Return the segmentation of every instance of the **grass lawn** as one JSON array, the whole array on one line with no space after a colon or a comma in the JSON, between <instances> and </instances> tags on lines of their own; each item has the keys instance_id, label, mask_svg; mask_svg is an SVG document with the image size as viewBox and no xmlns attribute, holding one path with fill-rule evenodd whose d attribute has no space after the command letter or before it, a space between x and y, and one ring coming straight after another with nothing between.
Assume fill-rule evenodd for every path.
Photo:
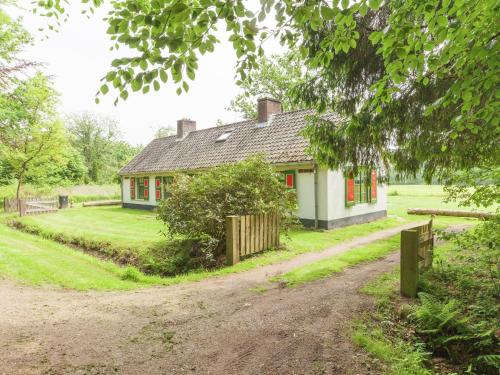
<instances>
[{"instance_id":1,"label":"grass lawn","mask_svg":"<svg viewBox=\"0 0 500 375\"><path fill-rule=\"evenodd\" d=\"M364 262L372 261L384 256L398 249L399 245L399 234L390 238L376 241L366 245L358 247L346 252L296 268L289 272L273 279L272 281L279 281L285 283L288 287L298 286L308 282L331 276L332 274L340 272L351 266Z\"/></svg>"},{"instance_id":2,"label":"grass lawn","mask_svg":"<svg viewBox=\"0 0 500 375\"><path fill-rule=\"evenodd\" d=\"M103 207L93 207L66 209L53 214L23 217L22 222L28 225L40 227L45 231L51 233L61 233L73 237L82 237L92 241L101 242L108 242L119 248L143 248L165 239L159 232L165 227L157 220L155 212L122 208L118 206L105 206Z\"/></svg>"},{"instance_id":3,"label":"grass lawn","mask_svg":"<svg viewBox=\"0 0 500 375\"><path fill-rule=\"evenodd\" d=\"M66 287L81 289L121 289L150 283L168 285L186 281L196 281L208 277L243 271L289 259L303 253L322 250L348 240L409 222L427 220L425 216L406 215L406 207L430 207L441 208L445 206L440 196L424 196L416 194L409 196L389 196L389 217L374 222L327 231L295 230L291 231L288 237L282 235L282 243L286 244L287 250L271 251L256 255L233 266L212 271L200 270L169 278L148 278L134 269L131 279L141 279L138 283L121 280L123 269L117 266L115 276L116 284L109 283L100 288L94 281L83 282L78 286L73 282L49 282ZM63 210L57 213L22 218L21 222L31 228L36 228L42 237L59 240L63 242L101 246L119 251L138 254L149 247L168 240L159 232L163 229L162 223L156 220L154 212L114 207L90 207ZM317 269L301 272L297 271L297 275L321 275L331 269L336 269L381 256L397 247L389 240L380 241L362 248L352 250L353 254L333 260L329 266L316 265ZM31 267L39 268L41 274L50 274L55 268L51 268L49 263L39 262L27 263L18 255L9 259L10 275L17 274L17 279L23 279L29 283L39 284L36 280L29 277ZM22 239L9 243L10 253L15 254L15 250L20 247L23 240L37 239L38 247L46 246L46 253L51 252L55 258L65 248L65 255L72 254L77 258L84 256L89 259L96 259L71 249L24 233ZM473 222L476 220L445 217L439 217L434 220L440 226L446 226L458 223ZM58 265L61 274L72 272L71 261ZM0 258L0 274L7 274L4 255L4 259ZM413 187L408 192L425 190L426 186ZM19 233L3 226L2 231L8 230L10 234ZM297 278L289 282L293 284L301 283Z\"/></svg>"},{"instance_id":4,"label":"grass lawn","mask_svg":"<svg viewBox=\"0 0 500 375\"><path fill-rule=\"evenodd\" d=\"M94 290L129 289L161 283L162 279L158 277L145 276L129 268L122 268L109 261L104 261L95 257L43 238L25 233L10 228L0 222L0 275L24 283L34 285L41 285L46 284L79 290L96 289Z\"/></svg>"}]
</instances>

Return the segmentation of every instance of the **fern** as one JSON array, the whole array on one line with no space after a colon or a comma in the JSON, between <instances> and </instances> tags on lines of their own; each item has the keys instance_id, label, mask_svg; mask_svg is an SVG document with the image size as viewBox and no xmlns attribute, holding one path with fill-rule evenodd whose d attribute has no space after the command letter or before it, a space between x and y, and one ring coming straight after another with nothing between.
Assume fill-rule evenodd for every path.
<instances>
[{"instance_id":1,"label":"fern","mask_svg":"<svg viewBox=\"0 0 500 375\"><path fill-rule=\"evenodd\" d=\"M481 355L476 358L474 362L475 362L475 364L481 363L479 364L485 364L488 366L498 369L500 369L500 355L496 354L490 354L488 355Z\"/></svg>"}]
</instances>

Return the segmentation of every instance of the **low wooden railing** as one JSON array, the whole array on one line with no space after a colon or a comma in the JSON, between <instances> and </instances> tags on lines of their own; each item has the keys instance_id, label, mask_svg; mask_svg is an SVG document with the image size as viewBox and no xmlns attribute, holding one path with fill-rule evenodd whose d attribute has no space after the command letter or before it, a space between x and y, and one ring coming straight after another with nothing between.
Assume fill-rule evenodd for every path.
<instances>
[{"instance_id":1,"label":"low wooden railing","mask_svg":"<svg viewBox=\"0 0 500 375\"><path fill-rule=\"evenodd\" d=\"M241 258L249 255L279 246L280 222L279 214L274 213L265 213L267 214L232 216L226 217L226 257L228 266L239 262Z\"/></svg>"},{"instance_id":2,"label":"low wooden railing","mask_svg":"<svg viewBox=\"0 0 500 375\"><path fill-rule=\"evenodd\" d=\"M23 199L11 198L13 199L4 198L4 212L19 212L20 216L33 215L46 213L57 212L59 203L57 198L51 197L46 198L42 197L32 197L28 198L21 198Z\"/></svg>"},{"instance_id":3,"label":"low wooden railing","mask_svg":"<svg viewBox=\"0 0 500 375\"><path fill-rule=\"evenodd\" d=\"M19 199L15 198L4 198L4 212L8 213L17 212L19 211Z\"/></svg>"},{"instance_id":4,"label":"low wooden railing","mask_svg":"<svg viewBox=\"0 0 500 375\"><path fill-rule=\"evenodd\" d=\"M432 266L434 241L432 229L432 220L427 224L401 231L400 285L401 293L404 297L416 298L419 275L422 271Z\"/></svg>"}]
</instances>

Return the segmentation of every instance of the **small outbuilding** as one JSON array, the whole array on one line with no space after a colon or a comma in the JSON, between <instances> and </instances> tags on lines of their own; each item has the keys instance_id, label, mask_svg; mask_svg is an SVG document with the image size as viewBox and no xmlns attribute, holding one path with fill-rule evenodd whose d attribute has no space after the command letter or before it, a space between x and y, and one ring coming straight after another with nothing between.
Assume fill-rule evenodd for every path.
<instances>
[{"instance_id":1,"label":"small outbuilding","mask_svg":"<svg viewBox=\"0 0 500 375\"><path fill-rule=\"evenodd\" d=\"M305 226L328 229L358 223L370 221L387 216L387 187L377 181L377 170L366 171L355 176L351 173L338 170L331 170L320 165L306 152L309 143L300 133L307 124L307 116L313 114L312 110L303 110L282 112L280 102L272 99L259 99L258 104L258 119L197 130L195 121L184 119L177 121L177 135L155 139L150 143L119 172L122 178L122 206L130 208L152 209L167 195L175 173L191 173L224 164L237 162L256 154L263 154L282 176L284 184L296 191L299 206L297 215ZM328 120L339 121L339 117L334 114L324 114Z\"/></svg>"}]
</instances>

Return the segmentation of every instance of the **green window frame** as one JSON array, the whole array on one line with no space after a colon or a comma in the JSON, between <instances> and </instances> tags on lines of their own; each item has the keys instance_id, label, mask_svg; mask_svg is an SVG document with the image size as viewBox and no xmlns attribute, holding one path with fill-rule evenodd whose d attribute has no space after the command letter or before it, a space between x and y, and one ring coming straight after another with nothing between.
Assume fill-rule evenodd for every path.
<instances>
[{"instance_id":1,"label":"green window frame","mask_svg":"<svg viewBox=\"0 0 500 375\"><path fill-rule=\"evenodd\" d=\"M294 170L284 170L286 171L282 171L280 175L280 179L288 188L292 189L296 189L296 171Z\"/></svg>"},{"instance_id":2,"label":"green window frame","mask_svg":"<svg viewBox=\"0 0 500 375\"><path fill-rule=\"evenodd\" d=\"M376 196L372 198L372 171L368 171L360 171L355 177L352 172L347 172L344 174L345 184L345 206L348 207L352 206L356 204L369 203L376 203Z\"/></svg>"},{"instance_id":3,"label":"green window frame","mask_svg":"<svg viewBox=\"0 0 500 375\"><path fill-rule=\"evenodd\" d=\"M149 200L149 177L138 177L134 180L136 180L136 190L135 188L136 194L136 199L139 200Z\"/></svg>"}]
</instances>

